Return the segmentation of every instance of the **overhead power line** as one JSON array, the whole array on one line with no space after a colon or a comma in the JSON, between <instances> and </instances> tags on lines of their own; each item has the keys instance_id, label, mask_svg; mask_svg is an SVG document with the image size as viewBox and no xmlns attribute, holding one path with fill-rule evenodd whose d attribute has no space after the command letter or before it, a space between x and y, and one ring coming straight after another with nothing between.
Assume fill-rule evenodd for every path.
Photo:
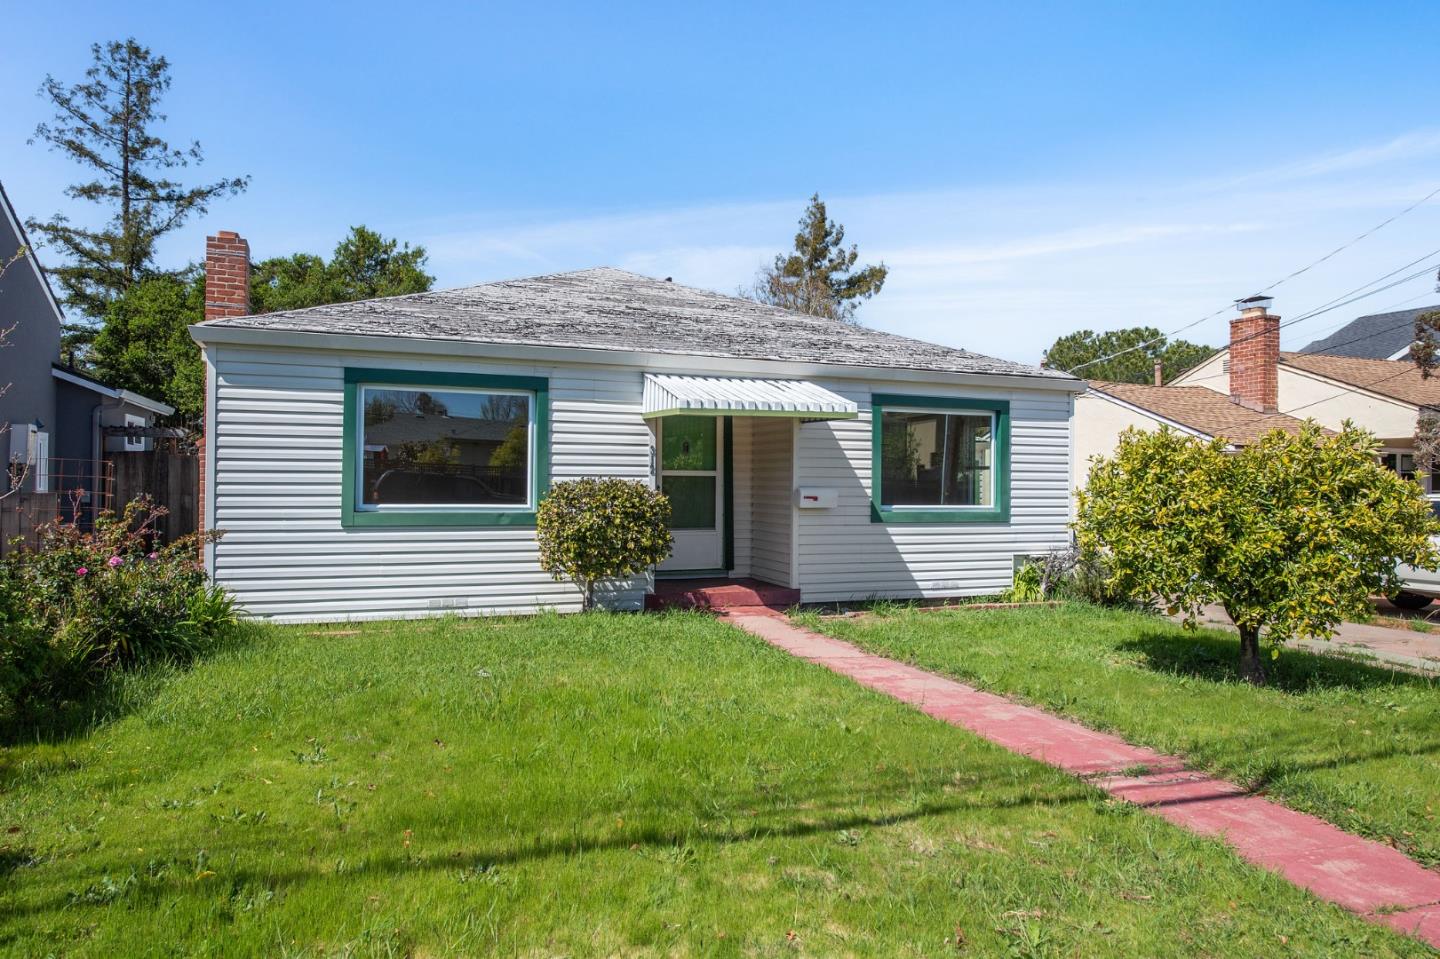
<instances>
[{"instance_id":1,"label":"overhead power line","mask_svg":"<svg viewBox=\"0 0 1440 959\"><path fill-rule=\"evenodd\" d=\"M1329 260L1421 206L1440 193L1440 186L1413 203L1331 251L1252 294L1263 295ZM1079 364L1065 371L1073 374L1082 369L1148 347L1192 328L1229 310L1233 304L1228 305L1169 332L1108 355Z\"/></svg>"}]
</instances>

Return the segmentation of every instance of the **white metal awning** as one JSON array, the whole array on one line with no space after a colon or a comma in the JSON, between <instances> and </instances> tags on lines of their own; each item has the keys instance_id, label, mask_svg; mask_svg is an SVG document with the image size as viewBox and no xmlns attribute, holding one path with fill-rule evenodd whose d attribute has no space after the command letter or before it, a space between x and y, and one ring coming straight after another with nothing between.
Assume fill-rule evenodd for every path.
<instances>
[{"instance_id":1,"label":"white metal awning","mask_svg":"<svg viewBox=\"0 0 1440 959\"><path fill-rule=\"evenodd\" d=\"M858 417L858 404L808 381L650 374L645 374L642 416L649 419L669 415L706 413L737 416L784 416L807 419L849 419Z\"/></svg>"}]
</instances>

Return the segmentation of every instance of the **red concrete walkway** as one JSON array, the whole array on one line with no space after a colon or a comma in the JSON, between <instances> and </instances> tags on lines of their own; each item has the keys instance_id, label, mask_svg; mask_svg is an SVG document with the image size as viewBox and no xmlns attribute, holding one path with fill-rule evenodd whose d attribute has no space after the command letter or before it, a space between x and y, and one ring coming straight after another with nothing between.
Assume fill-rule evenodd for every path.
<instances>
[{"instance_id":1,"label":"red concrete walkway","mask_svg":"<svg viewBox=\"0 0 1440 959\"><path fill-rule=\"evenodd\" d=\"M916 707L926 714L966 729L1005 748L1059 768L1196 833L1223 838L1240 856L1372 921L1388 925L1440 949L1440 876L1388 846L1354 836L1318 819L1249 794L1236 785L1187 768L1181 759L1132 745L1120 739L917 668L865 652L851 644L795 627L780 613L764 608L733 608L720 613L724 619L779 648Z\"/></svg>"}]
</instances>

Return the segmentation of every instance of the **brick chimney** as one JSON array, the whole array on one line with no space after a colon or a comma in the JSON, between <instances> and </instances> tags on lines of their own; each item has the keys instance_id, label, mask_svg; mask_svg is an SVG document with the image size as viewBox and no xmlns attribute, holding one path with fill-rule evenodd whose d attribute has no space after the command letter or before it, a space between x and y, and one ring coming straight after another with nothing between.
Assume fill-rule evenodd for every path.
<instances>
[{"instance_id":1,"label":"brick chimney","mask_svg":"<svg viewBox=\"0 0 1440 959\"><path fill-rule=\"evenodd\" d=\"M1242 315L1231 320L1229 355L1230 400L1250 409L1263 412L1278 411L1278 394L1279 332L1280 318L1267 310L1272 302L1271 297L1253 296L1235 302Z\"/></svg>"},{"instance_id":2,"label":"brick chimney","mask_svg":"<svg viewBox=\"0 0 1440 959\"><path fill-rule=\"evenodd\" d=\"M1164 386L1164 378L1163 361L1159 359L1155 359L1153 366L1153 386Z\"/></svg>"},{"instance_id":3,"label":"brick chimney","mask_svg":"<svg viewBox=\"0 0 1440 959\"><path fill-rule=\"evenodd\" d=\"M249 311L249 288L250 266L248 242L233 231L219 231L216 235L207 237L205 263L206 275L204 320L247 315Z\"/></svg>"},{"instance_id":4,"label":"brick chimney","mask_svg":"<svg viewBox=\"0 0 1440 959\"><path fill-rule=\"evenodd\" d=\"M206 321L250 314L249 295L250 263L248 242L233 231L219 231L213 236L207 236L205 254L205 292L204 317ZM201 558L204 559L203 535L214 523L207 524L206 481L207 454L209 445L208 429L208 387L201 427L201 437L197 445L199 474L198 501L199 531L202 537Z\"/></svg>"}]
</instances>

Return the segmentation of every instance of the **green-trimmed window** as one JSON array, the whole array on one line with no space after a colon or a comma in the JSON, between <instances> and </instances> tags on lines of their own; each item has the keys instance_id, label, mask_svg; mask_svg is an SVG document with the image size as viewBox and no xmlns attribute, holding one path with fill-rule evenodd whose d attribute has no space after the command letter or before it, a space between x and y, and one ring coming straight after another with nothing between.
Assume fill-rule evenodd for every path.
<instances>
[{"instance_id":1,"label":"green-trimmed window","mask_svg":"<svg viewBox=\"0 0 1440 959\"><path fill-rule=\"evenodd\" d=\"M1009 404L1005 402L877 393L872 399L872 520L879 522L944 523L1009 521Z\"/></svg>"},{"instance_id":2,"label":"green-trimmed window","mask_svg":"<svg viewBox=\"0 0 1440 959\"><path fill-rule=\"evenodd\" d=\"M548 382L542 378L411 371L346 369L342 522L348 526L403 525L533 525L538 496L548 487Z\"/></svg>"}]
</instances>

